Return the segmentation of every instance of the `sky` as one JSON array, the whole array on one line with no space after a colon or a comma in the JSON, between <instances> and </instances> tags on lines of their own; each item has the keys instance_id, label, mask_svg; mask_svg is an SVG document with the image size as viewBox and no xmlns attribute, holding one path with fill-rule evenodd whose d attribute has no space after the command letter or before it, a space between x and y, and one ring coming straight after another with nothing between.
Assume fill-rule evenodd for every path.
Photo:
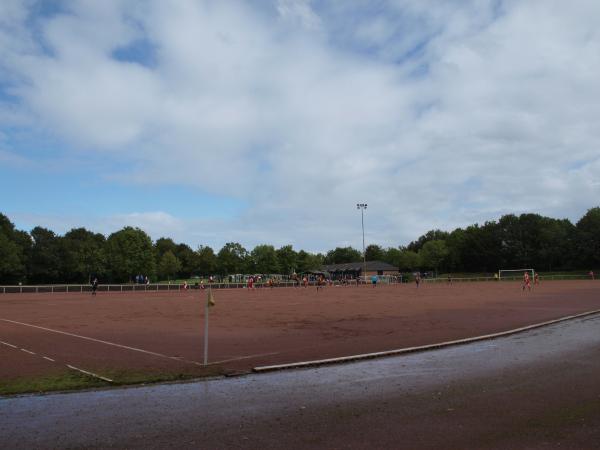
<instances>
[{"instance_id":1,"label":"sky","mask_svg":"<svg viewBox=\"0 0 600 450\"><path fill-rule=\"evenodd\" d=\"M298 250L325 251L340 246L362 247L361 213L355 204L368 203L364 218L366 243L387 246L405 245L430 229L450 230L499 218L503 214L535 213L577 221L589 208L600 205L600 27L600 3L596 0L330 0L263 0L259 1L137 0L1 0L0 5L0 209L20 230L42 225L60 234L79 226L107 235L127 225L143 228L154 239L169 237L192 246L209 245L217 249L227 242L238 242L250 249L259 244L292 245Z\"/></svg>"}]
</instances>

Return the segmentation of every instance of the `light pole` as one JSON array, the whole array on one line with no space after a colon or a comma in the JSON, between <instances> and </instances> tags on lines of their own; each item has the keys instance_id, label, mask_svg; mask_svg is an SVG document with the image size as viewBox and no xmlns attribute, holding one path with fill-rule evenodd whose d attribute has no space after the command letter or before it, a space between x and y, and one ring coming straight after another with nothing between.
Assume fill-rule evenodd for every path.
<instances>
[{"instance_id":1,"label":"light pole","mask_svg":"<svg viewBox=\"0 0 600 450\"><path fill-rule=\"evenodd\" d=\"M362 232L363 254L363 272L365 279L365 284L367 279L366 260L365 242L364 231L364 212L367 208L367 204L365 203L357 203L357 209L361 210L361 216Z\"/></svg>"}]
</instances>

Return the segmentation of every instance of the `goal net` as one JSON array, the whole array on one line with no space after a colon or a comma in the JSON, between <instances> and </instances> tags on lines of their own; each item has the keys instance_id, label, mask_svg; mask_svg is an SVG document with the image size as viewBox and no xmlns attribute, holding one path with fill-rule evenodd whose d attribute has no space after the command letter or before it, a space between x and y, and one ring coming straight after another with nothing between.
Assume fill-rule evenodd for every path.
<instances>
[{"instance_id":1,"label":"goal net","mask_svg":"<svg viewBox=\"0 0 600 450\"><path fill-rule=\"evenodd\" d=\"M529 273L531 280L533 280L535 275L535 269L502 269L498 271L498 279L503 280L501 279L508 280L522 280L525 272Z\"/></svg>"}]
</instances>

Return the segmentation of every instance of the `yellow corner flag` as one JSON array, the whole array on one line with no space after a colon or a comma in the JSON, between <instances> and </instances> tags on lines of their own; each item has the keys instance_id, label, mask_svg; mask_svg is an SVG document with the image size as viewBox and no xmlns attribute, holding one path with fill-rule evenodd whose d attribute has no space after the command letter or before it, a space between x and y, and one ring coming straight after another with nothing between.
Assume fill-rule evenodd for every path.
<instances>
[{"instance_id":1,"label":"yellow corner flag","mask_svg":"<svg viewBox=\"0 0 600 450\"><path fill-rule=\"evenodd\" d=\"M212 295L212 290L213 289L209 288L207 298L207 306L210 307L215 306L216 302L215 304L213 293Z\"/></svg>"}]
</instances>

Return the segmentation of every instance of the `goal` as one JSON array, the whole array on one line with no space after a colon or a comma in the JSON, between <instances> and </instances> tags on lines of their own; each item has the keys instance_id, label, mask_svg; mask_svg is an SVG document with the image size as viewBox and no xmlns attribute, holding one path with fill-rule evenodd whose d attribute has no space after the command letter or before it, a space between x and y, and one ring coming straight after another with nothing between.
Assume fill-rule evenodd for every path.
<instances>
[{"instance_id":1,"label":"goal","mask_svg":"<svg viewBox=\"0 0 600 450\"><path fill-rule=\"evenodd\" d=\"M528 272L530 275L532 281L535 275L535 269L502 269L498 271L498 279L503 280L501 279L508 280L521 280L525 272Z\"/></svg>"}]
</instances>

